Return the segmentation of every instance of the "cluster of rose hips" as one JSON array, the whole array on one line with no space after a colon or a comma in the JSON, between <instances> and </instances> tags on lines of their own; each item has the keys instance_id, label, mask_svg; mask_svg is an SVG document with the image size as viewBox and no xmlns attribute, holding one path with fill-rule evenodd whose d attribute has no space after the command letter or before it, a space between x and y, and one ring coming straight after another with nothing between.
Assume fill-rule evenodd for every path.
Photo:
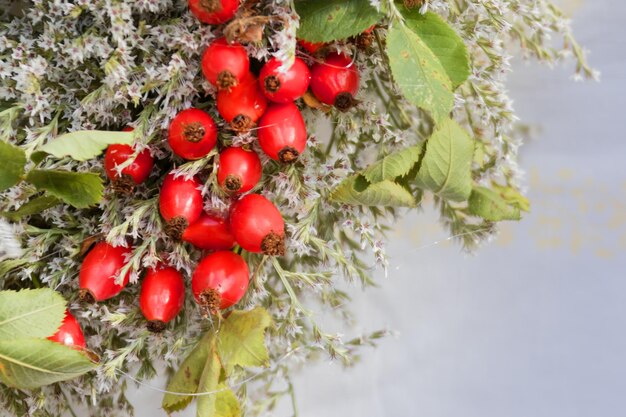
<instances>
[{"instance_id":1,"label":"cluster of rose hips","mask_svg":"<svg viewBox=\"0 0 626 417\"><path fill-rule=\"evenodd\" d=\"M159 207L166 234L172 239L185 241L208 253L198 264L192 275L191 286L195 299L206 314L214 314L235 304L245 295L249 281L249 269L243 257L232 250L237 246L246 251L274 256L285 254L285 225L281 214L272 202L260 194L250 193L262 178L263 165L257 153L249 147L224 147L220 147L216 180L224 192L233 198L227 219L205 212L201 179L177 177L171 172L166 175L159 193ZM202 56L202 70L205 77L217 90L217 111L234 132L247 132L255 128L259 146L268 157L282 164L294 163L306 148L307 129L299 108L294 102L309 91L322 103L346 110L354 104L360 76L350 58L335 52L314 61L311 68L298 56L288 68L275 57L266 62L257 75L253 73L245 47L222 37L210 43ZM93 302L106 300L119 294L129 281L129 274L121 278L119 285L115 280L131 255L131 249L99 242L88 252L81 266L79 280L81 300ZM182 274L171 266L160 264L148 271L142 281L140 307L151 331L162 331L167 323L176 317L183 307L185 288ZM211 115L198 108L189 108L177 114L169 125L168 142L174 154L186 160L196 160L206 157L218 144L218 127ZM129 193L150 176L154 161L148 149L137 153L131 145L117 144L108 147L104 161L106 174L111 179L113 190ZM212 24L221 24L231 19L237 11L239 0L190 0L190 9L201 21ZM68 311L63 326L53 339L84 348L84 338L75 318ZM300 41L300 47L319 56L320 45Z\"/></svg>"}]
</instances>

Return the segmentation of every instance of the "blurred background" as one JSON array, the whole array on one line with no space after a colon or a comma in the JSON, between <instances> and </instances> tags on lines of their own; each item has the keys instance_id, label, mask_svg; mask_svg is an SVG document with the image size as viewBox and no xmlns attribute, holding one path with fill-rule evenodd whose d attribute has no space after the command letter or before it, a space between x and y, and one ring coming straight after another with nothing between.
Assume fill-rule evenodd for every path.
<instances>
[{"instance_id":1,"label":"blurred background","mask_svg":"<svg viewBox=\"0 0 626 417\"><path fill-rule=\"evenodd\" d=\"M625 416L624 396L626 368L626 301L626 116L626 2L569 0L564 5L574 20L574 30L580 42L592 51L590 62L602 72L602 83L577 83L571 80L572 67L546 68L516 60L509 84L519 117L536 131L535 138L523 147L520 164L526 169L532 211L522 222L505 224L499 237L472 256L462 253L458 245L446 239L449 234L438 225L435 213L409 214L391 235L388 250L391 260L389 277L378 276L379 288L356 294L353 306L359 325L346 336L386 328L397 332L397 337L384 339L377 349L366 349L361 363L348 370L330 361L307 367L295 378L299 417L335 417L356 416L379 417L618 417ZM158 416L161 394L143 389L135 395L140 416ZM275 416L293 416L293 411L287 399Z\"/></svg>"},{"instance_id":2,"label":"blurred background","mask_svg":"<svg viewBox=\"0 0 626 417\"><path fill-rule=\"evenodd\" d=\"M574 22L574 33L591 52L590 61L602 72L601 83L578 83L570 80L571 67L548 68L516 61L509 85L519 117L538 131L521 152L521 165L526 171L532 210L520 223L505 224L499 237L470 257L461 252L458 245L445 240L447 236L432 212L408 215L396 228L388 248L392 263L388 278L379 277L380 287L357 296L354 305L361 331L385 327L399 332L398 337L384 340L378 348L367 351L359 365L346 371L332 362L305 369L296 380L300 417L341 417L358 415L372 417L555 417L626 416L624 397L626 366L626 301L626 118L626 3L607 0L564 2ZM279 416L293 415L288 404Z\"/></svg>"}]
</instances>

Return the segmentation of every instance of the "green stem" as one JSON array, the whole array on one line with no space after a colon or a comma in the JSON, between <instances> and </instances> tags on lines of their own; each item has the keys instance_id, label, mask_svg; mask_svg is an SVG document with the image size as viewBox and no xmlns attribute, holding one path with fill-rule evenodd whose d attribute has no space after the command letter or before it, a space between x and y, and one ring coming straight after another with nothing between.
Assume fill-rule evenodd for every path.
<instances>
[{"instance_id":1,"label":"green stem","mask_svg":"<svg viewBox=\"0 0 626 417\"><path fill-rule=\"evenodd\" d=\"M325 154L326 158L329 156L332 149L336 140L337 135L336 130L336 125L333 120L332 131L332 133L326 149Z\"/></svg>"},{"instance_id":2,"label":"green stem","mask_svg":"<svg viewBox=\"0 0 626 417\"><path fill-rule=\"evenodd\" d=\"M288 387L289 385L288 391L291 399L293 411L293 417L298 417L297 400L296 400L294 387L290 379L289 378Z\"/></svg>"}]
</instances>

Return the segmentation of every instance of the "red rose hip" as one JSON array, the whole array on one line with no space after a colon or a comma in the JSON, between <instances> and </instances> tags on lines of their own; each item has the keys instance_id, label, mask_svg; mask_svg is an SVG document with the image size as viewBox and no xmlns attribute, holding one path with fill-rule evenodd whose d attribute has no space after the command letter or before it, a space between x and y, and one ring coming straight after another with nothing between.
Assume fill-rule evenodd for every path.
<instances>
[{"instance_id":1,"label":"red rose hip","mask_svg":"<svg viewBox=\"0 0 626 417\"><path fill-rule=\"evenodd\" d=\"M166 222L165 231L168 236L174 239L179 240L187 227L198 220L203 210L203 200L200 188L202 184L194 178L187 180L182 177L173 178L175 174L171 173L166 176L161 189L159 197L159 206L161 215Z\"/></svg>"},{"instance_id":2,"label":"red rose hip","mask_svg":"<svg viewBox=\"0 0 626 417\"><path fill-rule=\"evenodd\" d=\"M258 137L259 144L264 152L272 159L285 163L292 163L296 161L298 157L306 148L307 136L306 126L300 111L294 103L288 103L284 104L271 104L259 122Z\"/></svg>"},{"instance_id":3,"label":"red rose hip","mask_svg":"<svg viewBox=\"0 0 626 417\"><path fill-rule=\"evenodd\" d=\"M147 180L153 167L153 159L148 149L144 149L135 156L135 150L132 146L125 144L113 144L107 147L104 160L104 164L106 175L112 182L112 187L116 192L124 194L131 194L135 186L142 183ZM122 169L121 172L115 168L134 158L130 164Z\"/></svg>"},{"instance_id":4,"label":"red rose hip","mask_svg":"<svg viewBox=\"0 0 626 417\"><path fill-rule=\"evenodd\" d=\"M249 130L254 127L267 108L267 100L260 88L254 75L250 74L241 83L229 90L222 90L218 92L217 99L217 108L221 116L230 124L232 129L238 132L244 132Z\"/></svg>"},{"instance_id":5,"label":"red rose hip","mask_svg":"<svg viewBox=\"0 0 626 417\"><path fill-rule=\"evenodd\" d=\"M317 43L315 43L303 40L298 40L297 42L300 47L305 50L311 54L315 54L320 51L320 50L326 46L326 43L321 42Z\"/></svg>"},{"instance_id":6,"label":"red rose hip","mask_svg":"<svg viewBox=\"0 0 626 417\"><path fill-rule=\"evenodd\" d=\"M209 114L199 109L193 108L189 108L178 113L169 126L168 139L169 144L175 154L187 160L196 160L204 157L215 147L217 140L217 129L214 121Z\"/></svg>"},{"instance_id":7,"label":"red rose hip","mask_svg":"<svg viewBox=\"0 0 626 417\"><path fill-rule=\"evenodd\" d=\"M185 230L182 236L182 240L190 243L197 248L205 250L228 250L235 246L235 240L227 220L215 215L206 214L202 214L202 216Z\"/></svg>"},{"instance_id":8,"label":"red rose hip","mask_svg":"<svg viewBox=\"0 0 626 417\"><path fill-rule=\"evenodd\" d=\"M140 307L143 315L148 321L148 329L152 332L158 333L164 330L166 324L177 316L184 305L185 288L182 275L175 269L169 266L157 265L155 269L150 269L144 278L142 284L140 296Z\"/></svg>"},{"instance_id":9,"label":"red rose hip","mask_svg":"<svg viewBox=\"0 0 626 417\"><path fill-rule=\"evenodd\" d=\"M262 165L258 155L253 150L249 150L239 147L232 147L226 149L220 153L219 162L219 166L217 174L217 179L219 184L225 191L233 193L244 193L251 190L259 181L262 175Z\"/></svg>"},{"instance_id":10,"label":"red rose hip","mask_svg":"<svg viewBox=\"0 0 626 417\"><path fill-rule=\"evenodd\" d=\"M259 80L263 92L269 100L278 103L287 103L292 102L304 95L308 88L311 79L311 75L308 67L302 59L296 57L292 66L284 71L281 71L282 62L275 58L270 59L261 70Z\"/></svg>"},{"instance_id":11,"label":"red rose hip","mask_svg":"<svg viewBox=\"0 0 626 417\"><path fill-rule=\"evenodd\" d=\"M212 42L205 51L202 58L202 70L205 77L210 83L218 88L218 90L229 89L237 85L249 76L249 70L250 62L245 48L240 43L229 43L222 37Z\"/></svg>"},{"instance_id":12,"label":"red rose hip","mask_svg":"<svg viewBox=\"0 0 626 417\"><path fill-rule=\"evenodd\" d=\"M239 7L240 0L189 0L189 7L192 13L201 21L208 24L215 25L224 23L232 19L235 15Z\"/></svg>"},{"instance_id":13,"label":"red rose hip","mask_svg":"<svg viewBox=\"0 0 626 417\"><path fill-rule=\"evenodd\" d=\"M249 269L244 259L239 255L229 251L220 251L208 255L200 261L192 276L192 291L196 300L206 315L211 314L216 314L220 311L238 303L245 294L249 284Z\"/></svg>"},{"instance_id":14,"label":"red rose hip","mask_svg":"<svg viewBox=\"0 0 626 417\"><path fill-rule=\"evenodd\" d=\"M256 194L248 194L232 205L230 216L230 226L237 242L242 248L250 252L258 253L262 253L273 256L285 254L285 225L281 214L274 204L262 195Z\"/></svg>"},{"instance_id":15,"label":"red rose hip","mask_svg":"<svg viewBox=\"0 0 626 417\"><path fill-rule=\"evenodd\" d=\"M90 302L103 301L111 298L120 293L127 284L129 279L128 273L124 276L121 284L116 284L115 280L123 266L126 264L126 259L131 253L130 249L122 247L115 247L105 242L99 242L91 250L84 259L81 266L79 276L80 297L83 301Z\"/></svg>"},{"instance_id":16,"label":"red rose hip","mask_svg":"<svg viewBox=\"0 0 626 417\"><path fill-rule=\"evenodd\" d=\"M86 349L86 345L85 338L79 323L75 317L67 310L66 310L64 319L61 326L54 335L47 339L76 349Z\"/></svg>"},{"instance_id":17,"label":"red rose hip","mask_svg":"<svg viewBox=\"0 0 626 417\"><path fill-rule=\"evenodd\" d=\"M341 111L346 111L353 107L356 103L354 97L358 91L359 86L360 76L352 59L342 54L332 53L325 58L324 62L314 64L311 70L311 89L314 95L322 102L329 105L333 105Z\"/></svg>"}]
</instances>

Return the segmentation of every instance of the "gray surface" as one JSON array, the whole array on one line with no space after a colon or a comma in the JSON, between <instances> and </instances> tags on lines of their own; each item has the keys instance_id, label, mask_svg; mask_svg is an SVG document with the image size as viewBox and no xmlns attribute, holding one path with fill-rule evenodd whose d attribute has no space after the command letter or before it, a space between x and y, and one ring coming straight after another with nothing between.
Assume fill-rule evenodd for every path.
<instances>
[{"instance_id":1,"label":"gray surface","mask_svg":"<svg viewBox=\"0 0 626 417\"><path fill-rule=\"evenodd\" d=\"M385 326L400 331L400 337L385 341L376 351L370 351L358 367L348 371L329 363L304 372L297 379L300 417L341 417L358 415L372 417L485 417L624 416L625 358L626 289L626 174L625 99L626 85L626 4L604 0L588 2L575 13L576 34L592 52L591 60L602 72L602 84L576 83L568 79L569 69L548 70L538 66L518 65L510 83L517 110L524 122L543 126L540 138L523 149L522 165L527 168L533 211L522 223L506 225L500 238L473 257L463 256L454 244L429 245L446 237L431 215L412 215L400 224L389 248L394 267L381 289L360 295L354 304L364 330ZM291 415L288 406L278 416Z\"/></svg>"},{"instance_id":2,"label":"gray surface","mask_svg":"<svg viewBox=\"0 0 626 417\"><path fill-rule=\"evenodd\" d=\"M576 34L593 53L590 60L603 72L602 83L575 83L568 79L569 69L549 70L542 67L518 65L510 85L522 121L544 127L539 140L524 147L522 165L527 168L533 211L522 223L506 225L499 239L471 257L461 254L458 247L448 242L432 244L447 237L432 214L410 215L397 229L388 248L393 260L389 278L382 280L380 289L357 295L353 306L360 319L356 332L384 327L400 331L398 338L385 340L377 350L368 350L361 364L347 372L335 364L326 363L307 369L296 378L300 417L504 417L616 417L626 415L623 377L626 373L626 302L625 260L626 238L626 144L624 114L626 110L626 3L607 0L588 1L574 14ZM161 394L143 388L138 396L140 416L156 416ZM291 416L291 409L287 400L276 416Z\"/></svg>"}]
</instances>

